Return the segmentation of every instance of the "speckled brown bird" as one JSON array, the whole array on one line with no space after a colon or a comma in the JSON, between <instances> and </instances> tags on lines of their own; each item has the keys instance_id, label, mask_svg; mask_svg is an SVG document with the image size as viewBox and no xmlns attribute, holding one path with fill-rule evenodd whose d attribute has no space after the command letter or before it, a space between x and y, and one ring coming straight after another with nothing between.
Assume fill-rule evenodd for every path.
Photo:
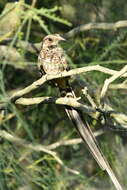
<instances>
[{"instance_id":1,"label":"speckled brown bird","mask_svg":"<svg viewBox=\"0 0 127 190\"><path fill-rule=\"evenodd\" d=\"M67 70L68 66L64 52L62 48L58 46L58 42L63 40L65 39L58 34L54 34L52 35L48 35L43 39L40 53L38 57L38 67L39 69L43 74L54 75L61 73ZM86 143L90 151L95 159L98 163L102 170L106 170L117 190L122 190L122 188L115 175L107 161L98 145L97 141L91 129L88 124L84 120L80 114L77 110L71 107L66 106L65 109L67 113L67 114L72 121L78 132L83 141ZM53 80L56 86L60 87L60 91L64 90L64 96L68 95L74 98L76 97L72 89L69 87L68 78L59 78L54 80Z\"/></svg>"},{"instance_id":2,"label":"speckled brown bird","mask_svg":"<svg viewBox=\"0 0 127 190\"><path fill-rule=\"evenodd\" d=\"M55 75L61 73L66 70L68 70L68 67L64 52L62 48L58 46L58 42L60 41L64 41L66 39L62 38L59 34L55 34L53 35L49 35L44 38L43 41L40 53L38 57L38 67L41 73L44 74ZM57 86L58 86L61 91L61 93L64 88L66 89L68 84L68 78L64 79L64 80L60 78L58 79L53 80L53 83Z\"/></svg>"}]
</instances>

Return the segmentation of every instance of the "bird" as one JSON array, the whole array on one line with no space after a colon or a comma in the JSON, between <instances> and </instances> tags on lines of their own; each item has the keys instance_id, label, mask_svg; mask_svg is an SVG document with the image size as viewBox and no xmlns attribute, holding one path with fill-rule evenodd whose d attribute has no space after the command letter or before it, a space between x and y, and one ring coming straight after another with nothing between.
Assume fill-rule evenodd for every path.
<instances>
[{"instance_id":1,"label":"bird","mask_svg":"<svg viewBox=\"0 0 127 190\"><path fill-rule=\"evenodd\" d=\"M61 74L61 78L53 79L52 81L56 87L57 86L60 90L61 94L61 96L68 97L76 98L76 96L72 88L69 83L69 78L67 77L62 77L62 73L62 72L67 71L69 67L66 58L64 50L59 46L59 42L62 41L66 41L63 37L58 34L49 34L43 38L40 52L38 56L38 68L39 70L42 74L53 75ZM84 119L79 111L74 108L69 106L65 106L65 110L70 120L71 120L80 136L85 144L87 144L88 148L102 170L106 171L117 190L121 190L123 189L121 185L117 179L115 175L106 158L101 150L95 137L89 125Z\"/></svg>"}]
</instances>

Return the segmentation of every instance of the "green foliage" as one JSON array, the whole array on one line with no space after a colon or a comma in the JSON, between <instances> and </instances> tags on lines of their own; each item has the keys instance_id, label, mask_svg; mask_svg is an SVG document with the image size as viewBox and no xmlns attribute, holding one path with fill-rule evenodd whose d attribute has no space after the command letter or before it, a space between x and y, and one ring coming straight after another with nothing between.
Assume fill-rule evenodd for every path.
<instances>
[{"instance_id":1,"label":"green foliage","mask_svg":"<svg viewBox=\"0 0 127 190\"><path fill-rule=\"evenodd\" d=\"M48 18L48 19L53 21L56 22L64 24L68 26L71 26L72 24L66 20L56 15L55 12L58 12L60 8L61 7L56 6L50 9L43 8L37 9L32 7L25 4L24 4L27 9L28 7L28 9L30 13L31 14L27 13L29 14L27 15L31 15L31 19L32 19L38 22L39 24L45 32L49 34L50 33L48 29L48 27L45 23L41 16Z\"/></svg>"}]
</instances>

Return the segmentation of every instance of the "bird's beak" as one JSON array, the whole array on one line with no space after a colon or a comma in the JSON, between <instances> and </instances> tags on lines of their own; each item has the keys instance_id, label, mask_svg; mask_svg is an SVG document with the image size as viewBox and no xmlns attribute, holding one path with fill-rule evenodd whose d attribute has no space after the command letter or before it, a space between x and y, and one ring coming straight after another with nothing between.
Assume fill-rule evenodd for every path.
<instances>
[{"instance_id":1,"label":"bird's beak","mask_svg":"<svg viewBox=\"0 0 127 190\"><path fill-rule=\"evenodd\" d=\"M60 36L59 39L61 41L66 41L66 39Z\"/></svg>"}]
</instances>

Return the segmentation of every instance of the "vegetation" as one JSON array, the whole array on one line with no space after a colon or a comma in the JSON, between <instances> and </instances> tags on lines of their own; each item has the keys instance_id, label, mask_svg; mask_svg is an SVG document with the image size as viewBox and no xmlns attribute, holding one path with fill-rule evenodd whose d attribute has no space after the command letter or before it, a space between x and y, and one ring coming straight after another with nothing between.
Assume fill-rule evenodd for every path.
<instances>
[{"instance_id":1,"label":"vegetation","mask_svg":"<svg viewBox=\"0 0 127 190\"><path fill-rule=\"evenodd\" d=\"M93 130L105 155L120 181L126 189L127 185L126 178L127 162L126 139L127 135L126 131L127 125L127 108L126 104L127 98L126 94L127 88L126 72L116 77L112 82L103 96L102 91L105 80L113 76L105 73L106 67L112 71L119 71L123 69L127 62L127 20L125 20L127 15L127 6L125 0L118 1L112 0L109 1L105 0L65 0L61 1L57 0L34 0L30 1L20 0L16 3L8 0L2 0L0 3L0 97L0 180L0 190L66 190L75 189L73 190L115 189L107 176L98 166L85 146L81 142L72 124L67 117L62 105L58 105L53 103L44 103L27 106L19 105L8 99L15 93L36 81L40 77L37 66L37 59L43 37L48 34L53 33L59 33L68 40L61 45L66 52L68 62L71 68L75 68L91 66L91 71L72 76L70 80L73 88L77 94L77 97L81 97L84 104L95 109L94 104L100 111L91 116L84 112L83 115ZM59 97L58 89L53 87L47 82L39 88L25 95L25 98L50 96ZM102 65L103 72L92 70L92 66ZM81 29L80 24L85 26L89 23L95 23L93 27L89 26L89 29ZM99 30L96 24L105 23L99 26ZM103 102L101 102L100 93L102 96ZM77 30L69 32L77 27ZM83 94L84 87L86 89ZM112 22L112 25L107 25Z\"/></svg>"}]
</instances>

